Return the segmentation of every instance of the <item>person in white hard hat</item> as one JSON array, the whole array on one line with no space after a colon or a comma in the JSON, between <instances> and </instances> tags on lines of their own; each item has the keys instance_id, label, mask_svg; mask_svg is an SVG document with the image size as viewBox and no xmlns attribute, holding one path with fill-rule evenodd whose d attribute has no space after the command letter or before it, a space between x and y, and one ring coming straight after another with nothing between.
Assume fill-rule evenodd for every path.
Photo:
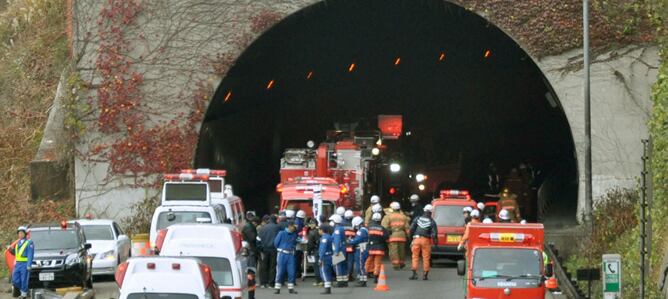
<instances>
[{"instance_id":1,"label":"person in white hard hat","mask_svg":"<svg viewBox=\"0 0 668 299\"><path fill-rule=\"evenodd\" d=\"M482 202L478 202L477 205L477 209L481 211L481 212L484 211L485 207L485 204Z\"/></svg>"},{"instance_id":2,"label":"person in white hard hat","mask_svg":"<svg viewBox=\"0 0 668 299\"><path fill-rule=\"evenodd\" d=\"M342 217L344 216L346 209L343 207L338 207L336 210L336 214Z\"/></svg>"},{"instance_id":3,"label":"person in white hard hat","mask_svg":"<svg viewBox=\"0 0 668 299\"><path fill-rule=\"evenodd\" d=\"M458 245L457 249L461 251L463 248L464 244L468 241L469 235L469 228L471 224L476 224L481 223L480 218L480 211L476 209L471 212L471 220L466 226L464 234Z\"/></svg>"},{"instance_id":4,"label":"person in white hard hat","mask_svg":"<svg viewBox=\"0 0 668 299\"><path fill-rule=\"evenodd\" d=\"M471 219L470 213L471 213L473 209L469 206L467 206L462 209L465 225L468 224Z\"/></svg>"},{"instance_id":5,"label":"person in white hard hat","mask_svg":"<svg viewBox=\"0 0 668 299\"><path fill-rule=\"evenodd\" d=\"M409 215L412 219L416 219L422 216L424 206L420 203L420 197L416 194L414 194L410 196L411 210Z\"/></svg>"},{"instance_id":6,"label":"person in white hard hat","mask_svg":"<svg viewBox=\"0 0 668 299\"><path fill-rule=\"evenodd\" d=\"M499 222L502 223L512 223L512 219L509 211L505 209L502 209L499 213Z\"/></svg>"},{"instance_id":7,"label":"person in white hard hat","mask_svg":"<svg viewBox=\"0 0 668 299\"><path fill-rule=\"evenodd\" d=\"M380 213L374 213L371 218L368 228L369 238L369 243L368 247L369 251L369 258L367 259L366 268L368 275L375 277L375 283L378 283L378 275L379 275L382 263L382 259L386 251L386 244L390 233L381 225L381 221L382 217Z\"/></svg>"},{"instance_id":8,"label":"person in white hard hat","mask_svg":"<svg viewBox=\"0 0 668 299\"><path fill-rule=\"evenodd\" d=\"M492 219L488 217L484 219L482 223L485 224L492 224L494 223Z\"/></svg>"},{"instance_id":9,"label":"person in white hard hat","mask_svg":"<svg viewBox=\"0 0 668 299\"><path fill-rule=\"evenodd\" d=\"M363 225L364 220L361 216L357 216L352 219L352 224L354 229L356 230L355 235L350 241L349 244L353 246L354 250L354 254L353 258L355 266L357 270L357 277L358 281L357 286L362 287L366 287L367 280L367 276L366 263L368 256L368 252L367 248L368 242L368 229Z\"/></svg>"},{"instance_id":10,"label":"person in white hard hat","mask_svg":"<svg viewBox=\"0 0 668 299\"><path fill-rule=\"evenodd\" d=\"M369 206L370 212L370 213L366 215L365 216L365 225L369 226L368 225L371 219L371 217L373 214L374 213L381 213L381 217L382 215L382 207L379 203L375 203L377 204L373 204L370 208Z\"/></svg>"},{"instance_id":11,"label":"person in white hard hat","mask_svg":"<svg viewBox=\"0 0 668 299\"><path fill-rule=\"evenodd\" d=\"M437 226L435 222L431 217L433 209L432 205L428 204L423 209L423 215L413 220L410 230L410 234L413 240L411 243L412 263L412 276L408 279L412 280L416 280L418 277L417 273L420 260L422 257L423 269L423 280L428 280L428 275L430 270L431 248L433 244L438 244L437 231Z\"/></svg>"},{"instance_id":12,"label":"person in white hard hat","mask_svg":"<svg viewBox=\"0 0 668 299\"><path fill-rule=\"evenodd\" d=\"M15 262L12 274L12 283L15 288L20 290L20 298L24 299L27 298L29 287L29 274L34 256L34 243L29 239L27 239L27 228L21 225L17 230L18 239L15 246L9 248L9 253L15 256Z\"/></svg>"},{"instance_id":13,"label":"person in white hard hat","mask_svg":"<svg viewBox=\"0 0 668 299\"><path fill-rule=\"evenodd\" d=\"M364 218L364 224L368 226L368 224L370 220L373 213L372 211L372 207L375 205L380 203L380 197L376 195L372 195L370 199L370 203L366 210L365 209Z\"/></svg>"},{"instance_id":14,"label":"person in white hard hat","mask_svg":"<svg viewBox=\"0 0 668 299\"><path fill-rule=\"evenodd\" d=\"M333 222L333 233L332 240L333 252L333 256L345 256L346 246L345 229L343 225L342 226L343 221L342 217L338 213L331 216L329 220ZM336 284L337 287L348 287L348 280L347 263L343 261L335 265L336 279L337 283Z\"/></svg>"},{"instance_id":15,"label":"person in white hard hat","mask_svg":"<svg viewBox=\"0 0 668 299\"><path fill-rule=\"evenodd\" d=\"M390 259L395 270L403 269L405 266L406 246L405 245L407 241L407 233L410 227L408 218L401 212L401 205L397 202L393 202L390 204L391 212L384 217L381 225L390 231L390 235L388 248Z\"/></svg>"}]
</instances>

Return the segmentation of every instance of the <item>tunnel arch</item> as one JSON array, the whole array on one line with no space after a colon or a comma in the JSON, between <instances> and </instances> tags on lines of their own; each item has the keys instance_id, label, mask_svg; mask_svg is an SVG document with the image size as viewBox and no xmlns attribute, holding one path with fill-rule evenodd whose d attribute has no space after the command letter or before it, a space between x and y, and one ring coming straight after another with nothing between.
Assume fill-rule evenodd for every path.
<instances>
[{"instance_id":1,"label":"tunnel arch","mask_svg":"<svg viewBox=\"0 0 668 299\"><path fill-rule=\"evenodd\" d=\"M505 173L525 160L534 161L542 173L541 184L534 187L555 214L567 213L575 218L577 206L577 163L573 138L568 120L554 90L532 58L513 38L480 16L448 1L438 0L355 1L339 0L318 2L289 15L257 38L240 56L217 88L203 122L194 164L198 167L225 168L230 172L230 181L250 206L262 210L260 203L270 197L278 180L278 166L282 150L289 147L302 147L308 139L322 141L325 130L332 128L333 122L369 118L379 114L402 114L412 135L406 147L417 149L412 155L415 164L459 164L456 185L481 189L489 162L495 161Z\"/></svg>"}]
</instances>

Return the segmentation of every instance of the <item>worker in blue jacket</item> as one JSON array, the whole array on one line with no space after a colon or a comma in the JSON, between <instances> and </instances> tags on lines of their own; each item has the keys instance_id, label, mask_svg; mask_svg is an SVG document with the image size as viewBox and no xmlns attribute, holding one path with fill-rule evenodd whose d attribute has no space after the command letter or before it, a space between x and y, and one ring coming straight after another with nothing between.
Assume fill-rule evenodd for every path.
<instances>
[{"instance_id":1,"label":"worker in blue jacket","mask_svg":"<svg viewBox=\"0 0 668 299\"><path fill-rule=\"evenodd\" d=\"M277 251L277 266L275 284L275 290L274 294L280 294L281 284L287 272L287 278L288 282L287 285L290 294L298 294L294 289L295 281L295 272L296 266L295 253L297 241L296 225L293 221L289 221L285 230L280 231L274 240L274 245Z\"/></svg>"},{"instance_id":2,"label":"worker in blue jacket","mask_svg":"<svg viewBox=\"0 0 668 299\"><path fill-rule=\"evenodd\" d=\"M346 243L345 228L343 225L343 219L340 215L336 214L330 217L330 221L332 221L334 225L332 240L333 256L338 256L340 255L344 256L344 260L339 263L335 265L336 278L337 282L335 286L338 287L348 287L348 281L347 262L345 261L346 249Z\"/></svg>"},{"instance_id":3,"label":"worker in blue jacket","mask_svg":"<svg viewBox=\"0 0 668 299\"><path fill-rule=\"evenodd\" d=\"M34 255L34 243L29 239L27 239L27 228L21 225L17 230L18 237L19 239L14 247L9 248L10 253L15 256L15 264L12 276L12 283L14 287L20 290L20 298L24 299L27 298L29 287L29 275Z\"/></svg>"},{"instance_id":4,"label":"worker in blue jacket","mask_svg":"<svg viewBox=\"0 0 668 299\"><path fill-rule=\"evenodd\" d=\"M369 238L368 230L364 225L364 219L359 216L353 218L352 225L356 231L355 237L350 241L349 245L354 246L354 260L357 268L358 278L358 286L362 287L366 287L367 279L367 273L365 265L368 257L368 253L367 246Z\"/></svg>"},{"instance_id":5,"label":"worker in blue jacket","mask_svg":"<svg viewBox=\"0 0 668 299\"><path fill-rule=\"evenodd\" d=\"M319 232L321 236L319 244L319 257L320 275L324 283L325 290L320 294L331 294L332 278L332 259L333 249L331 245L332 241L332 227L326 224L322 224L319 228Z\"/></svg>"}]
</instances>

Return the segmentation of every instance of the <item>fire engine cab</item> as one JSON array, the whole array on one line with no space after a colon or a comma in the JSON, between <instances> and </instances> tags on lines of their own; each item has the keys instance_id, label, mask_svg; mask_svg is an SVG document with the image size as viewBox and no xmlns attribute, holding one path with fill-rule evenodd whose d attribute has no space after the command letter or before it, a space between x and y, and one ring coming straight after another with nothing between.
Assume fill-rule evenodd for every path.
<instances>
[{"instance_id":1,"label":"fire engine cab","mask_svg":"<svg viewBox=\"0 0 668 299\"><path fill-rule=\"evenodd\" d=\"M552 288L556 288L556 280L553 276L552 265L544 262L543 248L544 238L544 229L542 224L469 224L469 238L466 248L466 260L457 262L458 274L465 277L465 298L501 298L544 299L548 284Z\"/></svg>"},{"instance_id":2,"label":"fire engine cab","mask_svg":"<svg viewBox=\"0 0 668 299\"><path fill-rule=\"evenodd\" d=\"M338 184L333 178L311 177L297 177L288 179L286 183L277 185L277 190L281 195L280 209L284 210L288 209L296 211L303 210L307 217L313 217L314 213L313 208L313 203L314 193L320 188L320 197L322 200L322 208L321 215L330 216L335 210L343 194L347 193L346 187Z\"/></svg>"},{"instance_id":3,"label":"fire engine cab","mask_svg":"<svg viewBox=\"0 0 668 299\"><path fill-rule=\"evenodd\" d=\"M432 246L432 256L462 257L463 253L457 250L457 247L462 238L465 228L465 220L463 216L463 208L467 207L476 208L476 204L471 198L468 190L441 190L440 197L433 200L431 205L434 207L433 218L437 225L438 243Z\"/></svg>"}]
</instances>

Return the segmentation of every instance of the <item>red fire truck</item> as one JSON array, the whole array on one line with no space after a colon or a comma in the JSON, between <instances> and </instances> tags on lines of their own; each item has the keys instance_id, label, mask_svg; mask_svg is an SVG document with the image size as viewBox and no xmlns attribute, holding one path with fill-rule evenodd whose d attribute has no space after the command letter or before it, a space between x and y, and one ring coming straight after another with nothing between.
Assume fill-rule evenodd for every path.
<instances>
[{"instance_id":1,"label":"red fire truck","mask_svg":"<svg viewBox=\"0 0 668 299\"><path fill-rule=\"evenodd\" d=\"M313 217L314 213L313 208L314 191L317 192L316 189L320 188L320 197L322 200L322 209L321 214L328 218L334 212L342 197L341 196L345 190L333 178L309 177L297 177L293 178L289 178L286 183L282 183L277 186L277 191L281 194L280 210L288 209L296 211L301 210L305 212L307 217Z\"/></svg>"},{"instance_id":2,"label":"red fire truck","mask_svg":"<svg viewBox=\"0 0 668 299\"><path fill-rule=\"evenodd\" d=\"M466 260L457 262L458 274L464 276L466 284L465 298L499 298L544 299L546 290L556 288L556 280L553 276L552 264L545 263L545 256L543 252L544 240L544 229L542 224L469 224L469 238L466 248Z\"/></svg>"},{"instance_id":3,"label":"red fire truck","mask_svg":"<svg viewBox=\"0 0 668 299\"><path fill-rule=\"evenodd\" d=\"M440 197L433 200L432 204L434 208L433 217L437 225L438 243L432 246L432 256L439 256L462 257L463 253L457 250L457 247L462 238L464 231L465 220L463 216L463 208L467 207L476 208L476 204L471 198L467 190L441 190Z\"/></svg>"}]
</instances>

